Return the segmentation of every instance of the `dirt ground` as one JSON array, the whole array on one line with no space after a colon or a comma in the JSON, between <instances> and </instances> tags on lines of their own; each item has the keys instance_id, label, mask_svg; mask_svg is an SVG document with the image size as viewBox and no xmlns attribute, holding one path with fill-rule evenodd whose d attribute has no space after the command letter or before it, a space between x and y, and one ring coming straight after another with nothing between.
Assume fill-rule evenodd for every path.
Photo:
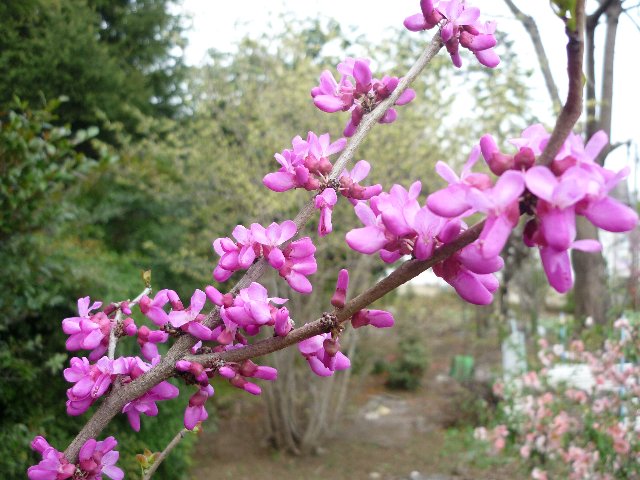
<instances>
[{"instance_id":1,"label":"dirt ground","mask_svg":"<svg viewBox=\"0 0 640 480\"><path fill-rule=\"evenodd\" d=\"M349 408L334 437L328 440L315 456L292 456L275 451L265 443L263 430L265 411L261 398L244 395L234 396L232 407L220 412L217 431L206 431L198 441L191 474L193 479L229 479L246 480L281 479L322 479L421 480L504 479L525 478L517 464L505 457L492 457L470 440L473 423L477 421L477 408L469 408L468 401L476 397L448 377L451 360L455 354L473 355L476 362L476 372L485 377L496 369L500 358L496 331L490 330L481 339L476 336L473 310L456 302L421 299L411 301L412 327L423 339L429 351L430 367L417 391L401 392L388 390L384 385L384 375L371 376L354 391L350 392ZM398 310L396 317L407 316ZM401 321L395 328L403 328Z\"/></svg>"}]
</instances>

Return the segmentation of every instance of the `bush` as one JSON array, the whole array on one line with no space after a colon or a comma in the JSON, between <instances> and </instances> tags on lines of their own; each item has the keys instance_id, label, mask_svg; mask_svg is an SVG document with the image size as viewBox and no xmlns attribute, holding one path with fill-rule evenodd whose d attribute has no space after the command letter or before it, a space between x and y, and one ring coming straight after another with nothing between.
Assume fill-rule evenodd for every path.
<instances>
[{"instance_id":1,"label":"bush","mask_svg":"<svg viewBox=\"0 0 640 480\"><path fill-rule=\"evenodd\" d=\"M428 368L429 362L427 352L425 347L420 340L414 337L407 337L400 340L398 345L399 353L397 359L387 365L388 378L386 384L390 388L404 390L416 390L420 385L423 376Z\"/></svg>"}]
</instances>

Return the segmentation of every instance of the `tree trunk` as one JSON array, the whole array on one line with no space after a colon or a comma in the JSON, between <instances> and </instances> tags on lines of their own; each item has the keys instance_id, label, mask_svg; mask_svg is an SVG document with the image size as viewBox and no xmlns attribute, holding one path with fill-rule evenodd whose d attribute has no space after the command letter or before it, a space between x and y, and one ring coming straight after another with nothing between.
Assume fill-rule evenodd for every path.
<instances>
[{"instance_id":1,"label":"tree trunk","mask_svg":"<svg viewBox=\"0 0 640 480\"><path fill-rule=\"evenodd\" d=\"M606 264L602 254L588 253L572 250L572 261L576 277L574 289L575 308L574 313L578 325L582 325L587 317L592 317L596 324L606 324L609 299L607 284ZM579 239L591 238L598 240L598 229L583 217L577 217L576 225Z\"/></svg>"},{"instance_id":2,"label":"tree trunk","mask_svg":"<svg viewBox=\"0 0 640 480\"><path fill-rule=\"evenodd\" d=\"M601 3L606 7L607 28L603 56L603 74L600 101L595 98L594 38L598 17L593 23L588 20L587 31L587 136L589 137L599 130L604 130L610 138L611 134L612 103L613 93L613 70L617 27L622 8L620 0L615 0ZM572 255L573 265L576 277L574 290L575 308L574 314L578 322L583 322L586 317L592 317L597 324L606 324L609 304L609 295L606 282L607 276L606 265L602 252L586 253L573 250ZM580 216L577 225L577 239L598 239L598 231L595 227ZM609 149L604 149L597 159L599 164L603 165ZM600 105L597 119L591 117L595 112L596 102Z\"/></svg>"}]
</instances>

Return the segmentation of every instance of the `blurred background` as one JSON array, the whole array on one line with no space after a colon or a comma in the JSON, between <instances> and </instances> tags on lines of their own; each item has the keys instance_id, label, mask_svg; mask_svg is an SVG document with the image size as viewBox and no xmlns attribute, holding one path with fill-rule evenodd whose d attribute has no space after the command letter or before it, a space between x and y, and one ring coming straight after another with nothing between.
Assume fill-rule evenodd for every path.
<instances>
[{"instance_id":1,"label":"blurred background","mask_svg":"<svg viewBox=\"0 0 640 480\"><path fill-rule=\"evenodd\" d=\"M262 187L262 176L278 167L272 155L290 146L291 138L312 131L339 137L347 118L315 110L308 94L323 69L333 69L347 54L373 58L374 72L403 75L429 38L404 31L401 20L420 9L417 1L399 1L383 8L364 2L250 2L139 0L5 0L0 6L0 431L1 478L19 479L36 459L27 446L35 435L44 434L52 445L63 449L86 419L66 416L63 371L71 355L65 352L61 320L75 314L76 298L87 295L107 303L133 297L144 288L140 273L150 268L154 289L173 288L184 298L213 281L210 274L217 260L210 246L215 238L229 235L235 225L291 219L309 196L305 191L277 194ZM506 252L502 291L493 306L472 308L428 274L379 303L397 317L393 332L347 332L344 343L354 366L330 379L313 379L294 351L271 355L264 363L280 368L280 379L256 399L219 383L202 436L189 435L159 470L156 478L519 478L518 461L488 456L473 445L472 428L487 421L496 402L490 386L500 373L502 341L511 333L511 318L529 343L564 317L577 337L584 333L585 318L593 317L601 336L621 312L638 308L638 232L603 240L607 248L599 264L583 267L599 280L562 298L550 293L534 253L514 238ZM539 63L521 23L501 1L488 2L483 19L498 16L500 68L483 69L467 54L462 70L454 68L445 52L437 56L414 86L417 96L393 125L377 127L355 156L372 162L371 183L407 185L421 179L424 195L444 185L433 165L442 159L458 170L481 135L490 131L501 143L539 120L551 127L555 108L544 86ZM343 201L334 212L334 232L319 244L313 294L307 299L288 291L276 277L264 279L271 294L292 297L290 310L298 326L316 318L327 306L339 268L351 268L353 296L386 273L379 258L360 256L346 248L344 233L359 225L350 205ZM618 197L635 206L637 201L638 130L630 119L639 106L623 61L637 34L637 8L619 15L617 61L611 71L614 96L594 101L614 106L609 131L617 147L606 165L629 165L634 171ZM190 392L187 386L180 398L162 405L159 418L145 418L139 435L120 417L107 430L118 438L122 464L130 478L140 478L139 452L161 450L181 428L183 411ZM564 95L562 26L549 7L529 11L538 21L559 90ZM613 50L601 26L596 39L598 73ZM121 342L121 353L133 355L138 346ZM609 77L606 71L592 79L599 84ZM315 237L315 223L306 232Z\"/></svg>"}]
</instances>

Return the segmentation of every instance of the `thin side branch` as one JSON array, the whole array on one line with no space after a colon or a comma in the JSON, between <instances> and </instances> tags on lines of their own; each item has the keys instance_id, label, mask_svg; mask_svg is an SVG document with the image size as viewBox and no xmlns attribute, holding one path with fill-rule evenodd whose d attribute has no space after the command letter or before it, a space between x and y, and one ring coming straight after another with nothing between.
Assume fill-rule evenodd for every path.
<instances>
[{"instance_id":1,"label":"thin side branch","mask_svg":"<svg viewBox=\"0 0 640 480\"><path fill-rule=\"evenodd\" d=\"M75 462L81 447L88 439L97 437L102 431L127 403L137 398L154 386L172 376L176 362L182 358L196 342L195 338L189 335L182 335L174 344L157 365L130 383L112 391L63 453L70 462ZM428 64L443 46L440 35L436 34L424 51L391 95L370 113L364 117L358 129L335 164L330 177L337 178L371 129L384 114L395 102L408 86ZM230 292L234 293L254 282L266 271L267 263L262 259L253 265ZM313 203L309 202L294 219L299 231L309 220L314 210ZM215 325L220 321L219 308L214 308L202 323L210 327Z\"/></svg>"},{"instance_id":2,"label":"thin side branch","mask_svg":"<svg viewBox=\"0 0 640 480\"><path fill-rule=\"evenodd\" d=\"M516 18L520 21L527 32L532 41L545 82L546 87L551 99L554 109L559 109L561 105L560 97L557 86L553 78L548 58L545 51L537 25L535 21L531 16L527 15L518 8L512 0L504 0L508 7Z\"/></svg>"},{"instance_id":3,"label":"thin side branch","mask_svg":"<svg viewBox=\"0 0 640 480\"><path fill-rule=\"evenodd\" d=\"M172 450L176 447L189 431L185 427L176 434L176 435L154 461L150 468L147 471L142 478L142 480L149 480L154 474L160 465L165 459Z\"/></svg>"},{"instance_id":4,"label":"thin side branch","mask_svg":"<svg viewBox=\"0 0 640 480\"><path fill-rule=\"evenodd\" d=\"M548 142L538 161L542 165L550 165L566 139L582 114L583 102L583 65L584 43L585 9L585 0L577 0L575 13L576 31L571 31L567 26L566 33L568 37L567 50L567 66L569 85L567 99L556 122L554 129Z\"/></svg>"},{"instance_id":5,"label":"thin side branch","mask_svg":"<svg viewBox=\"0 0 640 480\"><path fill-rule=\"evenodd\" d=\"M122 318L121 302L117 306L116 315L110 332L108 348L108 358L112 361L115 357L115 352L118 339L118 332L122 324ZM128 302L129 309L139 303L143 296L147 295L152 291L151 287L147 287L133 300Z\"/></svg>"}]
</instances>

